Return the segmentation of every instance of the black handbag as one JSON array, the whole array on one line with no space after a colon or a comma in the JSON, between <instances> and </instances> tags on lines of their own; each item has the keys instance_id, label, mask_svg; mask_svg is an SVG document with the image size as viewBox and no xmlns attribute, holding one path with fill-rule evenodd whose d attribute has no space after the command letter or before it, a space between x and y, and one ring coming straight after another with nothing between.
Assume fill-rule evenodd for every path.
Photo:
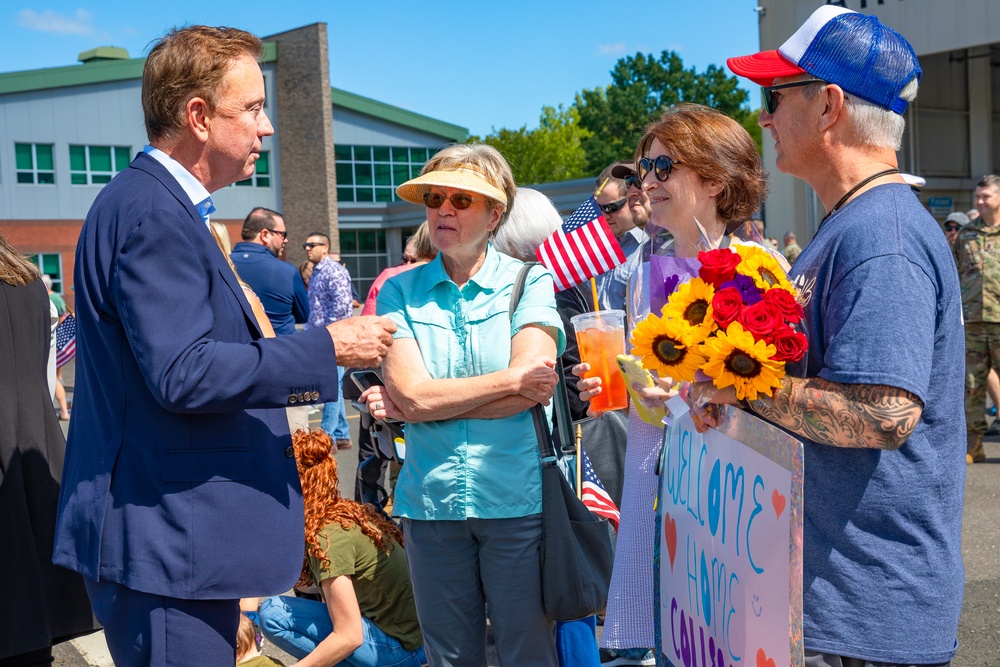
<instances>
[{"instance_id":1,"label":"black handbag","mask_svg":"<svg viewBox=\"0 0 1000 667\"><path fill-rule=\"evenodd\" d=\"M574 620L597 614L606 606L613 565L613 552L608 521L590 512L577 496L557 464L547 417L542 406L538 404L531 408L541 460L542 500L541 579L543 608L549 617L558 621ZM560 430L562 443L566 443L570 431L569 413L560 361L556 369L561 379L553 397L557 426ZM528 270L533 263L528 263L518 274L511 300L511 319L521 294Z\"/></svg>"}]
</instances>

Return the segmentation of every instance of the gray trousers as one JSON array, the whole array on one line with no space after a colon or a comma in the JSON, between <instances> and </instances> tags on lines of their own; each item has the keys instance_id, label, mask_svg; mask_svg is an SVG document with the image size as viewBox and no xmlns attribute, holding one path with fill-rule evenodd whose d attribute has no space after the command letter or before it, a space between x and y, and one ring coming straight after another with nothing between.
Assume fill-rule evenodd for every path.
<instances>
[{"instance_id":1,"label":"gray trousers","mask_svg":"<svg viewBox=\"0 0 1000 667\"><path fill-rule=\"evenodd\" d=\"M540 564L541 514L507 519L470 519L458 521L426 521L403 519L403 530L416 607L425 642L424 646L430 667L481 667L486 664L486 608L487 604L501 667L555 667L557 663L555 644L555 623L544 614L541 601Z\"/></svg>"},{"instance_id":2,"label":"gray trousers","mask_svg":"<svg viewBox=\"0 0 1000 667\"><path fill-rule=\"evenodd\" d=\"M805 667L949 667L951 661L944 663L939 663L932 665L903 665L892 663L886 663L869 661L862 659L837 656L828 654L824 654L806 650L804 663Z\"/></svg>"}]
</instances>

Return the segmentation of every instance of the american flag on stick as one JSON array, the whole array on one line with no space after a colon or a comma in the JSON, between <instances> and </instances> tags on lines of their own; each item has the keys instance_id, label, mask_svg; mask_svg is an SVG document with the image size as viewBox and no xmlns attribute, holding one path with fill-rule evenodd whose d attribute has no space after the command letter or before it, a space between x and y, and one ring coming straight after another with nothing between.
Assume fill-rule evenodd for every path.
<instances>
[{"instance_id":1,"label":"american flag on stick","mask_svg":"<svg viewBox=\"0 0 1000 667\"><path fill-rule=\"evenodd\" d=\"M594 471L592 464L585 450L581 447L580 451L582 460L582 486L581 499L584 505L594 514L607 518L617 531L620 518L620 512Z\"/></svg>"},{"instance_id":2,"label":"american flag on stick","mask_svg":"<svg viewBox=\"0 0 1000 667\"><path fill-rule=\"evenodd\" d=\"M62 367L75 356L76 350L76 322L74 314L69 314L56 326L56 364L57 368Z\"/></svg>"},{"instance_id":3,"label":"american flag on stick","mask_svg":"<svg viewBox=\"0 0 1000 667\"><path fill-rule=\"evenodd\" d=\"M582 205L548 238L540 245L536 252L539 261L547 267L554 276L556 291L561 291L613 269L624 262L626 258L617 240L611 231L595 198L592 196Z\"/></svg>"}]
</instances>

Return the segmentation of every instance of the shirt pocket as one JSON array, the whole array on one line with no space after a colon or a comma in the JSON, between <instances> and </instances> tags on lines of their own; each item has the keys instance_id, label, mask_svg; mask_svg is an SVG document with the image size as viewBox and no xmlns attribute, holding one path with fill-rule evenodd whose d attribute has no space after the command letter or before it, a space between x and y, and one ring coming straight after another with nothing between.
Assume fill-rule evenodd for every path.
<instances>
[{"instance_id":1,"label":"shirt pocket","mask_svg":"<svg viewBox=\"0 0 1000 667\"><path fill-rule=\"evenodd\" d=\"M509 304L494 302L489 305L470 314L470 318L468 323L472 362L476 375L484 375L509 368L511 353L511 325L509 315Z\"/></svg>"}]
</instances>

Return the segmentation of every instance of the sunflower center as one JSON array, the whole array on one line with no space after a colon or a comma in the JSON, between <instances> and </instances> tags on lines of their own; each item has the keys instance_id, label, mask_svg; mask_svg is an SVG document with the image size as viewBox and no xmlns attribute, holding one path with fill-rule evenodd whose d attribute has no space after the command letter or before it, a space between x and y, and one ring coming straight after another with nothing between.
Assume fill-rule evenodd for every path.
<instances>
[{"instance_id":1,"label":"sunflower center","mask_svg":"<svg viewBox=\"0 0 1000 667\"><path fill-rule=\"evenodd\" d=\"M756 359L740 350L735 350L726 358L725 365L726 369L736 375L746 378L752 378L758 376L762 368L762 364Z\"/></svg>"},{"instance_id":2,"label":"sunflower center","mask_svg":"<svg viewBox=\"0 0 1000 667\"><path fill-rule=\"evenodd\" d=\"M660 335L654 339L651 347L656 357L663 363L669 365L677 364L683 360L687 352L687 348L674 339L665 335Z\"/></svg>"},{"instance_id":3,"label":"sunflower center","mask_svg":"<svg viewBox=\"0 0 1000 667\"><path fill-rule=\"evenodd\" d=\"M694 326L702 324L707 314L708 302L704 300L699 299L688 305L683 314L684 319L690 324Z\"/></svg>"},{"instance_id":4,"label":"sunflower center","mask_svg":"<svg viewBox=\"0 0 1000 667\"><path fill-rule=\"evenodd\" d=\"M760 268L759 274L763 281L769 285L767 286L773 286L779 282L778 278L769 270L765 268Z\"/></svg>"}]
</instances>

